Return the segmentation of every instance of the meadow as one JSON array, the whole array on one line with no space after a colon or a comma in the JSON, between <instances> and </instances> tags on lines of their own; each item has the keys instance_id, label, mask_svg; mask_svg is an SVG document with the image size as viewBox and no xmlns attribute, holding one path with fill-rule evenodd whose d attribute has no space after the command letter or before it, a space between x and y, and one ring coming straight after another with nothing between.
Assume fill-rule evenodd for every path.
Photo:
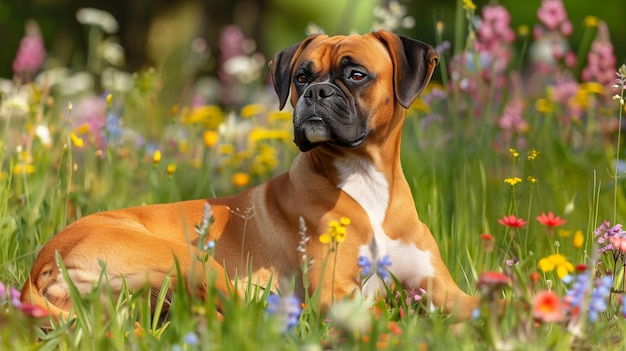
<instances>
[{"instance_id":1,"label":"meadow","mask_svg":"<svg viewBox=\"0 0 626 351\"><path fill-rule=\"evenodd\" d=\"M388 298L359 297L337 301L324 313L315 307L314 296L301 301L290 294L287 283L280 296L266 293L259 298L227 299L222 319L215 312L215 290L203 302L176 290L167 319L152 318L150 302L141 292L130 291L101 304L99 285L91 295L72 294L77 319L55 324L51 330L38 328L47 321L47 312L16 300L15 289L20 289L39 250L57 231L82 216L109 209L232 194L285 171L298 151L292 141L290 110L278 111L273 89L266 79L265 59L252 49L225 48L218 77L194 79L193 71L209 55L201 38L193 41L174 77L156 69L127 73L116 64L117 48L90 51L82 70L69 67L41 68L45 52L35 24L29 24L14 63L15 77L1 81L0 200L0 349L28 350L111 349L140 350L352 350L619 349L626 329L624 302L626 232L622 227L626 205L623 178L626 166L622 134L626 69L616 58L605 22L589 15L582 23L571 23L562 0L543 0L533 26L510 27L511 14L503 6L476 7L471 0L463 0L456 25L468 29L452 43L441 39L447 24L438 21L436 46L441 58L437 77L408 111L403 134L402 161L421 220L428 225L454 278L465 291L482 297L483 304L470 321L455 323L446 315L428 308L428 296L421 291L403 291L388 277ZM76 17L87 29L92 47L106 47L115 20L102 11ZM386 8L379 8L372 29L410 27L412 19L395 0ZM163 98L170 78L184 83L175 104ZM571 51L568 40L573 30L585 31L577 52ZM492 304L501 297L515 302L500 316ZM384 263L364 263L362 269L387 276ZM342 244L338 236L329 240L329 251ZM244 35L232 26L227 35ZM321 235L304 231L314 241ZM156 308L168 303L162 295ZM344 223L345 235L350 235L350 225Z\"/></svg>"}]
</instances>

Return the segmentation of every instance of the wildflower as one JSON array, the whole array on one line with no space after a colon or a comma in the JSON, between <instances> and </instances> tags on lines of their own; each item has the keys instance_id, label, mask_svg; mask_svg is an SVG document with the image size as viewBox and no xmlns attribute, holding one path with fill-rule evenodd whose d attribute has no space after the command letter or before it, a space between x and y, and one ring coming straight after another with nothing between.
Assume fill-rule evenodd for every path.
<instances>
[{"instance_id":1,"label":"wildflower","mask_svg":"<svg viewBox=\"0 0 626 351\"><path fill-rule=\"evenodd\" d=\"M539 269L544 272L548 272L556 270L557 272L557 276L561 279L569 273L574 272L575 268L567 259L564 255L560 254L553 254L539 260L538 265Z\"/></svg>"},{"instance_id":2,"label":"wildflower","mask_svg":"<svg viewBox=\"0 0 626 351\"><path fill-rule=\"evenodd\" d=\"M510 177L512 178L507 178L503 181L506 183L512 185L510 186L514 186L522 181L522 179L518 177Z\"/></svg>"},{"instance_id":3,"label":"wildflower","mask_svg":"<svg viewBox=\"0 0 626 351\"><path fill-rule=\"evenodd\" d=\"M539 283L541 278L540 274L536 271L534 271L530 273L529 277L531 282L533 286L535 286Z\"/></svg>"},{"instance_id":4,"label":"wildflower","mask_svg":"<svg viewBox=\"0 0 626 351\"><path fill-rule=\"evenodd\" d=\"M511 266L517 265L519 262L519 261L518 257L514 256L510 259L505 260L505 264L510 267Z\"/></svg>"},{"instance_id":5,"label":"wildflower","mask_svg":"<svg viewBox=\"0 0 626 351\"><path fill-rule=\"evenodd\" d=\"M626 232L622 230L620 230L613 235L609 237L609 240L614 250L618 250L622 252L626 252Z\"/></svg>"},{"instance_id":6,"label":"wildflower","mask_svg":"<svg viewBox=\"0 0 626 351\"><path fill-rule=\"evenodd\" d=\"M597 17L589 15L587 15L584 20L584 23L585 27L591 28L596 27L598 26L599 20Z\"/></svg>"},{"instance_id":7,"label":"wildflower","mask_svg":"<svg viewBox=\"0 0 626 351\"><path fill-rule=\"evenodd\" d=\"M483 295L490 297L495 292L509 285L510 285L511 281L510 277L502 273L496 272L484 272L479 278L477 282L477 287Z\"/></svg>"},{"instance_id":8,"label":"wildflower","mask_svg":"<svg viewBox=\"0 0 626 351\"><path fill-rule=\"evenodd\" d=\"M155 165L159 163L160 162L162 157L161 152L161 151L157 149L154 153L153 156L153 162Z\"/></svg>"},{"instance_id":9,"label":"wildflower","mask_svg":"<svg viewBox=\"0 0 626 351\"><path fill-rule=\"evenodd\" d=\"M498 126L502 129L506 131L521 133L526 133L529 129L529 125L524 118L522 114L524 109L524 101L521 99L511 99L506 105L502 113L502 115L498 120ZM517 158L520 154L514 149L510 149L513 156Z\"/></svg>"},{"instance_id":10,"label":"wildflower","mask_svg":"<svg viewBox=\"0 0 626 351\"><path fill-rule=\"evenodd\" d=\"M76 15L77 21L85 25L97 27L101 28L105 32L110 34L115 33L118 29L118 23L114 17L110 13L105 11L92 8L82 8L77 11Z\"/></svg>"},{"instance_id":11,"label":"wildflower","mask_svg":"<svg viewBox=\"0 0 626 351\"><path fill-rule=\"evenodd\" d=\"M362 277L367 278L374 272L379 277L386 282L390 278L389 269L392 263L390 256L386 255L379 259L374 263L368 257L364 255L360 255L358 259L358 265L361 269L361 273Z\"/></svg>"},{"instance_id":12,"label":"wildflower","mask_svg":"<svg viewBox=\"0 0 626 351\"><path fill-rule=\"evenodd\" d=\"M411 305L413 303L421 301L424 296L426 295L426 291L422 288L413 288L410 290L405 290L406 299L405 302L407 305Z\"/></svg>"},{"instance_id":13,"label":"wildflower","mask_svg":"<svg viewBox=\"0 0 626 351\"><path fill-rule=\"evenodd\" d=\"M167 174L171 176L172 175L175 173L176 169L176 164L170 163L167 167Z\"/></svg>"},{"instance_id":14,"label":"wildflower","mask_svg":"<svg viewBox=\"0 0 626 351\"><path fill-rule=\"evenodd\" d=\"M199 343L199 338L196 333L192 332L190 332L183 337L183 342L189 345L198 345Z\"/></svg>"},{"instance_id":15,"label":"wildflower","mask_svg":"<svg viewBox=\"0 0 626 351\"><path fill-rule=\"evenodd\" d=\"M84 142L83 139L77 136L76 133L72 132L70 133L70 137L72 144L78 148L82 148L84 146Z\"/></svg>"},{"instance_id":16,"label":"wildflower","mask_svg":"<svg viewBox=\"0 0 626 351\"><path fill-rule=\"evenodd\" d=\"M217 144L219 140L219 133L213 130L206 130L203 134L203 141L205 146L209 148L213 147Z\"/></svg>"},{"instance_id":17,"label":"wildflower","mask_svg":"<svg viewBox=\"0 0 626 351\"><path fill-rule=\"evenodd\" d=\"M537 16L542 23L551 31L557 31L565 36L569 36L573 30L573 26L569 20L562 0L543 0L541 5L537 12Z\"/></svg>"},{"instance_id":18,"label":"wildflower","mask_svg":"<svg viewBox=\"0 0 626 351\"><path fill-rule=\"evenodd\" d=\"M224 114L220 107L215 105L207 105L203 106L195 107L187 117L186 119L187 123L193 124L194 123L199 123L203 124L205 128L213 130L217 129L224 120Z\"/></svg>"},{"instance_id":19,"label":"wildflower","mask_svg":"<svg viewBox=\"0 0 626 351\"><path fill-rule=\"evenodd\" d=\"M36 170L35 166L29 163L24 163L22 162L15 165L12 170L14 174L33 174Z\"/></svg>"},{"instance_id":20,"label":"wildflower","mask_svg":"<svg viewBox=\"0 0 626 351\"><path fill-rule=\"evenodd\" d=\"M605 22L600 21L598 27L598 31L587 56L587 61L588 63L581 73L582 79L587 82L596 82L607 88L611 87L614 82L615 67L617 62L614 52L614 47L610 40L608 27Z\"/></svg>"},{"instance_id":21,"label":"wildflower","mask_svg":"<svg viewBox=\"0 0 626 351\"><path fill-rule=\"evenodd\" d=\"M28 20L25 27L26 35L21 40L17 53L12 65L14 73L18 75L24 74L31 75L37 71L43 64L45 59L46 54L40 29L37 23L33 20Z\"/></svg>"},{"instance_id":22,"label":"wildflower","mask_svg":"<svg viewBox=\"0 0 626 351\"><path fill-rule=\"evenodd\" d=\"M527 179L528 182L532 184L534 184L538 181L537 180L536 178L532 176L528 176Z\"/></svg>"},{"instance_id":23,"label":"wildflower","mask_svg":"<svg viewBox=\"0 0 626 351\"><path fill-rule=\"evenodd\" d=\"M585 238L581 230L577 230L574 235L573 242L573 244L574 248L579 249L584 245Z\"/></svg>"},{"instance_id":24,"label":"wildflower","mask_svg":"<svg viewBox=\"0 0 626 351\"><path fill-rule=\"evenodd\" d=\"M318 240L323 244L326 244L332 242L340 243L344 241L346 237L347 231L346 227L350 224L350 219L347 217L341 217L339 221L330 221L328 227L328 231L320 235Z\"/></svg>"},{"instance_id":25,"label":"wildflower","mask_svg":"<svg viewBox=\"0 0 626 351\"><path fill-rule=\"evenodd\" d=\"M249 184L250 180L250 175L246 173L242 172L236 172L232 177L232 182L235 186L239 187L243 187Z\"/></svg>"},{"instance_id":26,"label":"wildflower","mask_svg":"<svg viewBox=\"0 0 626 351\"><path fill-rule=\"evenodd\" d=\"M480 235L483 244L483 248L484 248L486 252L492 252L494 247L495 241L495 239L492 234L484 233Z\"/></svg>"},{"instance_id":27,"label":"wildflower","mask_svg":"<svg viewBox=\"0 0 626 351\"><path fill-rule=\"evenodd\" d=\"M255 103L253 104L249 104L242 107L241 112L241 117L244 118L249 118L253 116L258 115L264 112L265 112L266 109L264 105L259 103Z\"/></svg>"},{"instance_id":28,"label":"wildflower","mask_svg":"<svg viewBox=\"0 0 626 351\"><path fill-rule=\"evenodd\" d=\"M505 216L501 219L498 220L499 223L505 226L513 228L519 228L525 226L527 223L527 221L524 221L523 218L518 218L513 214L509 215L511 216Z\"/></svg>"},{"instance_id":29,"label":"wildflower","mask_svg":"<svg viewBox=\"0 0 626 351\"><path fill-rule=\"evenodd\" d=\"M543 98L539 99L535 102L535 108L538 112L546 114L550 113L554 111L554 105L550 100Z\"/></svg>"},{"instance_id":30,"label":"wildflower","mask_svg":"<svg viewBox=\"0 0 626 351\"><path fill-rule=\"evenodd\" d=\"M281 296L274 294L269 295L267 299L267 304L266 311L268 314L276 316L281 321L281 330L284 334L294 328L298 323L302 310L300 299L291 293L285 296Z\"/></svg>"},{"instance_id":31,"label":"wildflower","mask_svg":"<svg viewBox=\"0 0 626 351\"><path fill-rule=\"evenodd\" d=\"M336 326L352 333L365 333L371 326L371 319L373 314L371 311L372 300L370 298L366 298L361 294L357 294L354 298L338 300L328 308L328 317Z\"/></svg>"},{"instance_id":32,"label":"wildflower","mask_svg":"<svg viewBox=\"0 0 626 351\"><path fill-rule=\"evenodd\" d=\"M533 149L529 151L528 150L527 159L530 160L534 160L540 155L540 151L538 151L534 149Z\"/></svg>"},{"instance_id":33,"label":"wildflower","mask_svg":"<svg viewBox=\"0 0 626 351\"><path fill-rule=\"evenodd\" d=\"M610 295L613 284L613 279L611 275L607 275L596 280L596 287L593 291L590 298L589 303L589 321L594 322L596 321L600 313L607 310L607 299Z\"/></svg>"},{"instance_id":34,"label":"wildflower","mask_svg":"<svg viewBox=\"0 0 626 351\"><path fill-rule=\"evenodd\" d=\"M545 290L536 294L532 303L532 309L533 317L541 321L550 323L562 321L565 316L563 307L559 296L554 292Z\"/></svg>"},{"instance_id":35,"label":"wildflower","mask_svg":"<svg viewBox=\"0 0 626 351\"><path fill-rule=\"evenodd\" d=\"M539 216L536 217L536 220L543 225L544 225L548 227L555 227L560 226L566 223L567 221L560 218L560 216L554 216L553 212L550 211L547 216L544 212Z\"/></svg>"},{"instance_id":36,"label":"wildflower","mask_svg":"<svg viewBox=\"0 0 626 351\"><path fill-rule=\"evenodd\" d=\"M599 254L608 251L615 249L609 239L614 236L621 237L626 236L626 232L622 228L622 224L616 224L612 228L609 221L605 221L594 231L594 235L600 247L598 250Z\"/></svg>"},{"instance_id":37,"label":"wildflower","mask_svg":"<svg viewBox=\"0 0 626 351\"><path fill-rule=\"evenodd\" d=\"M463 8L467 10L474 10L476 9L476 5L471 1L473 0L463 0Z\"/></svg>"}]
</instances>

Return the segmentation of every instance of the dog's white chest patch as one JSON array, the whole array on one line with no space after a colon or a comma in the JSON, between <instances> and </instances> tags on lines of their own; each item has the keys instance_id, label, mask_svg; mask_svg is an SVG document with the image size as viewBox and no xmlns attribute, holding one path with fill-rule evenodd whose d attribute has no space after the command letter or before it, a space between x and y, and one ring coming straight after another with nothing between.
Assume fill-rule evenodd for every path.
<instances>
[{"instance_id":1,"label":"dog's white chest patch","mask_svg":"<svg viewBox=\"0 0 626 351\"><path fill-rule=\"evenodd\" d=\"M374 234L372 242L368 245L364 245L359 248L359 254L366 257L374 263L388 255L391 260L390 272L398 278L406 287L413 288L419 286L423 278L434 276L434 269L430 261L431 252L420 250L413 245L390 239L383 230L383 222L387 213L390 198L389 185L383 173L379 172L367 158L352 156L335 160L335 166L339 172L341 181L338 187L352 197L368 214ZM363 285L363 293L367 295L374 294L381 288L383 282L376 276L374 276Z\"/></svg>"}]
</instances>

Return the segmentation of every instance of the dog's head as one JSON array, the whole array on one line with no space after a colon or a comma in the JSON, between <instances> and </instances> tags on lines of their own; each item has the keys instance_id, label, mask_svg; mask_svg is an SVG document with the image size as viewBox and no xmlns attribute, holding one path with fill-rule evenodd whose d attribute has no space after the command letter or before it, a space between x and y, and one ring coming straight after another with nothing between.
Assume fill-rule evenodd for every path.
<instances>
[{"instance_id":1,"label":"dog's head","mask_svg":"<svg viewBox=\"0 0 626 351\"><path fill-rule=\"evenodd\" d=\"M422 42L385 31L362 35L338 36L314 35L276 54L270 63L271 74L282 110L291 92L291 102L294 107L294 141L302 151L308 151L323 143L353 149L363 144L368 136L379 127L388 126L398 104L407 109L428 83L438 60L438 56L432 47Z\"/></svg>"}]
</instances>

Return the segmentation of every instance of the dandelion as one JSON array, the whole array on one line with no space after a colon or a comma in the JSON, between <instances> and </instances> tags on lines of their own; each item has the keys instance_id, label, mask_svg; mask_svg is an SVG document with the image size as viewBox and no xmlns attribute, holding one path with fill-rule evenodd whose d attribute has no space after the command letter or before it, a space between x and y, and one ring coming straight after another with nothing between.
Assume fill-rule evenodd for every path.
<instances>
[{"instance_id":1,"label":"dandelion","mask_svg":"<svg viewBox=\"0 0 626 351\"><path fill-rule=\"evenodd\" d=\"M512 178L508 178L504 179L504 182L511 185L512 186L514 186L523 181L522 180L522 179L518 177L510 177Z\"/></svg>"},{"instance_id":2,"label":"dandelion","mask_svg":"<svg viewBox=\"0 0 626 351\"><path fill-rule=\"evenodd\" d=\"M513 214L509 215L511 216L505 216L501 219L498 220L499 223L505 226L513 228L519 228L524 226L528 223L522 218L518 218Z\"/></svg>"},{"instance_id":3,"label":"dandelion","mask_svg":"<svg viewBox=\"0 0 626 351\"><path fill-rule=\"evenodd\" d=\"M249 184L250 180L250 176L248 173L240 172L236 172L232 177L232 182L235 186L239 187L243 187Z\"/></svg>"},{"instance_id":4,"label":"dandelion","mask_svg":"<svg viewBox=\"0 0 626 351\"><path fill-rule=\"evenodd\" d=\"M559 296L555 292L545 290L536 294L532 302L532 312L534 318L541 321L550 323L559 322L563 320L565 316L564 309Z\"/></svg>"},{"instance_id":5,"label":"dandelion","mask_svg":"<svg viewBox=\"0 0 626 351\"><path fill-rule=\"evenodd\" d=\"M574 272L575 268L572 263L570 263L564 255L560 254L553 254L539 260L538 265L539 269L545 273L550 272L556 270L557 276L561 279L570 273Z\"/></svg>"},{"instance_id":6,"label":"dandelion","mask_svg":"<svg viewBox=\"0 0 626 351\"><path fill-rule=\"evenodd\" d=\"M542 215L536 217L536 220L543 225L552 228L565 224L567 221L560 218L560 216L554 216L553 212L550 211L547 216L545 213L540 214Z\"/></svg>"}]
</instances>

